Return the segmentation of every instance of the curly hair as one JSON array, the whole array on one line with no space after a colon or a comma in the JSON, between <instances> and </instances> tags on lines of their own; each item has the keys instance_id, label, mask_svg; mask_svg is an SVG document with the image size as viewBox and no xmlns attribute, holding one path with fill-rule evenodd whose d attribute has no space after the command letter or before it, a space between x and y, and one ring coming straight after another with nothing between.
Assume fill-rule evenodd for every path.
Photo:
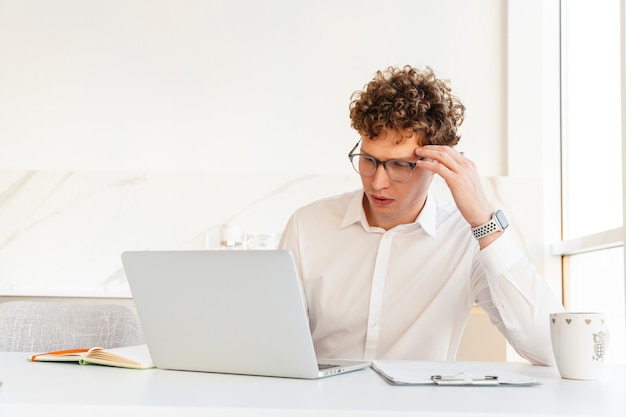
<instances>
[{"instance_id":1,"label":"curly hair","mask_svg":"<svg viewBox=\"0 0 626 417\"><path fill-rule=\"evenodd\" d=\"M433 144L455 146L461 138L457 134L457 128L463 123L465 107L456 96L452 95L447 81L437 79L432 69L428 67L423 71L407 65L402 68L390 67L383 71L377 71L376 76L360 91L354 92L351 97L350 110L351 126L362 134L374 139L384 129L403 132L410 131L421 134L426 142L420 145Z\"/></svg>"}]
</instances>

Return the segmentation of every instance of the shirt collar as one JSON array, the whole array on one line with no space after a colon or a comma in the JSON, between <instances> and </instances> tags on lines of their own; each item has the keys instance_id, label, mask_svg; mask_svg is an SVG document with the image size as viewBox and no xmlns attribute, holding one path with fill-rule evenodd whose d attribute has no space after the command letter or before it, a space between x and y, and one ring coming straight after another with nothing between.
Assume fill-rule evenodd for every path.
<instances>
[{"instance_id":1,"label":"shirt collar","mask_svg":"<svg viewBox=\"0 0 626 417\"><path fill-rule=\"evenodd\" d=\"M416 223L420 224L423 229L427 233L432 237L436 237L437 204L436 200L433 195L429 193L426 200L425 204L417 218Z\"/></svg>"},{"instance_id":2,"label":"shirt collar","mask_svg":"<svg viewBox=\"0 0 626 417\"><path fill-rule=\"evenodd\" d=\"M340 229L356 223L361 223L365 229L369 227L364 211L362 202L364 197L364 191L365 190L361 189L354 192L350 201L343 219L340 225Z\"/></svg>"},{"instance_id":3,"label":"shirt collar","mask_svg":"<svg viewBox=\"0 0 626 417\"><path fill-rule=\"evenodd\" d=\"M366 218L363 206L364 191L362 189L354 192L347 208L346 212L340 225L340 229L359 222L367 231L371 230ZM436 237L436 223L437 203L435 198L429 193L427 197L426 202L415 222L411 224L398 226L402 228L410 227L414 225L420 225L426 233L433 237Z\"/></svg>"}]
</instances>

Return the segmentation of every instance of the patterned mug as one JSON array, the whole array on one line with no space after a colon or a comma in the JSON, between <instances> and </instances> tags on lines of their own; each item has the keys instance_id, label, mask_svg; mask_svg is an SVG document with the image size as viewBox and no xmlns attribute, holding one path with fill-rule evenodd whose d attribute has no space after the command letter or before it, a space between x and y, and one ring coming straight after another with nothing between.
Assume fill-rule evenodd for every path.
<instances>
[{"instance_id":1,"label":"patterned mug","mask_svg":"<svg viewBox=\"0 0 626 417\"><path fill-rule=\"evenodd\" d=\"M608 332L605 314L594 312L566 312L550 314L550 328L553 351L559 372L562 378L584 380L594 380L600 377L608 342Z\"/></svg>"}]
</instances>

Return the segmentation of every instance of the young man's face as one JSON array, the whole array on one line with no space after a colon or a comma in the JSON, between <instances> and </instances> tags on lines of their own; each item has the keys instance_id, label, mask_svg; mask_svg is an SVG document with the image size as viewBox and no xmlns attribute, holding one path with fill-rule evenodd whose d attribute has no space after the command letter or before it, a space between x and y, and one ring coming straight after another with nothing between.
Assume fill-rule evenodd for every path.
<instances>
[{"instance_id":1,"label":"young man's face","mask_svg":"<svg viewBox=\"0 0 626 417\"><path fill-rule=\"evenodd\" d=\"M373 176L369 177L361 176L363 186L365 193L363 204L368 221L371 226L377 226L388 230L398 225L414 222L425 202L429 186L432 180L432 172L418 167L414 168L410 177L406 182L398 182L391 179L383 166L379 164ZM410 162L416 162L417 158L414 152L418 146L418 134L413 134L409 137L401 138L400 132L383 130L380 135L373 139L369 139L366 135L362 136L360 152L383 162L390 160L400 160Z\"/></svg>"}]
</instances>

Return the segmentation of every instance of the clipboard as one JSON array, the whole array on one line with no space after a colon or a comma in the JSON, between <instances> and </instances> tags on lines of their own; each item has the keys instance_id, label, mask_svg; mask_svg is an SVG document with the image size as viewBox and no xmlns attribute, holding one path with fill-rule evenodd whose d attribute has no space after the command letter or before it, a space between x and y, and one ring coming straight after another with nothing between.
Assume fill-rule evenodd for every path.
<instances>
[{"instance_id":1,"label":"clipboard","mask_svg":"<svg viewBox=\"0 0 626 417\"><path fill-rule=\"evenodd\" d=\"M482 377L476 377L467 373L463 372L453 375L446 376L438 375L432 375L431 378L432 382L437 385L499 385L499 377L490 375Z\"/></svg>"},{"instance_id":2,"label":"clipboard","mask_svg":"<svg viewBox=\"0 0 626 417\"><path fill-rule=\"evenodd\" d=\"M512 386L528 386L542 384L534 377L510 372L493 363L479 362L441 362L419 361L387 360L374 360L370 366L386 381L392 385L426 385L449 386L501 386L505 385Z\"/></svg>"}]
</instances>

